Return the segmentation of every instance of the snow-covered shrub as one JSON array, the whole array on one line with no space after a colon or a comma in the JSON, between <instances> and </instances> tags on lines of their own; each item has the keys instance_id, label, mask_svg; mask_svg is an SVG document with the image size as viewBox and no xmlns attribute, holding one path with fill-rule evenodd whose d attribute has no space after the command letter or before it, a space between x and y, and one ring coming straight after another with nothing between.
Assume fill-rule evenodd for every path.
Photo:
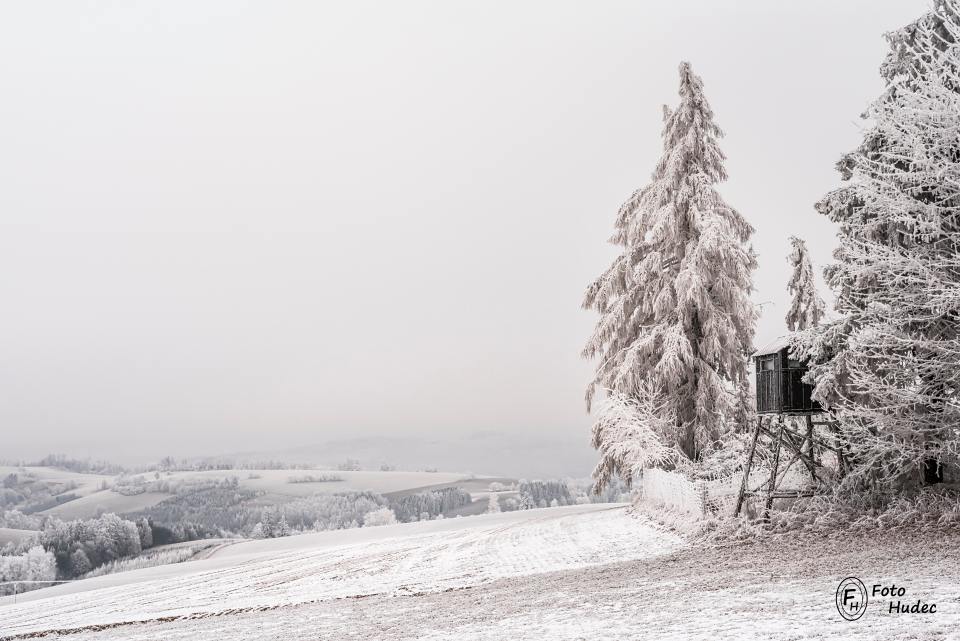
<instances>
[{"instance_id":1,"label":"snow-covered shrub","mask_svg":"<svg viewBox=\"0 0 960 641\"><path fill-rule=\"evenodd\" d=\"M110 574L145 568L184 562L192 558L202 546L195 547L181 547L150 553L145 553L139 556L116 560L89 571L80 577L85 579Z\"/></svg>"},{"instance_id":2,"label":"snow-covered shrub","mask_svg":"<svg viewBox=\"0 0 960 641\"><path fill-rule=\"evenodd\" d=\"M39 546L35 545L22 554L0 556L0 583L40 581L52 581L57 579L56 561L53 554ZM0 585L0 595L4 595L36 589L47 586L40 584L22 583L15 585Z\"/></svg>"},{"instance_id":3,"label":"snow-covered shrub","mask_svg":"<svg viewBox=\"0 0 960 641\"><path fill-rule=\"evenodd\" d=\"M501 511L499 497L496 493L491 492L488 497L488 504L487 513L498 513Z\"/></svg>"},{"instance_id":4,"label":"snow-covered shrub","mask_svg":"<svg viewBox=\"0 0 960 641\"><path fill-rule=\"evenodd\" d=\"M705 451L703 459L696 463L681 460L677 469L692 480L709 480L729 477L737 472L743 466L752 438L752 434L742 432L728 435L722 444L714 444ZM767 451L759 447L755 455L754 467L761 467L765 461Z\"/></svg>"},{"instance_id":5,"label":"snow-covered shrub","mask_svg":"<svg viewBox=\"0 0 960 641\"><path fill-rule=\"evenodd\" d=\"M113 491L125 496L131 496L145 493L148 490L147 483L143 477L139 476L129 476L123 475L117 479L112 489Z\"/></svg>"},{"instance_id":6,"label":"snow-covered shrub","mask_svg":"<svg viewBox=\"0 0 960 641\"><path fill-rule=\"evenodd\" d=\"M361 462L356 459L348 458L343 463L338 464L337 469L341 471L358 471L362 470Z\"/></svg>"},{"instance_id":7,"label":"snow-covered shrub","mask_svg":"<svg viewBox=\"0 0 960 641\"><path fill-rule=\"evenodd\" d=\"M136 525L140 539L141 549L146 549L153 546L153 534L152 527L148 519L144 517L137 520Z\"/></svg>"},{"instance_id":8,"label":"snow-covered shrub","mask_svg":"<svg viewBox=\"0 0 960 641\"><path fill-rule=\"evenodd\" d=\"M953 531L960 523L960 495L954 490L930 487L911 497L896 495L884 501L878 501L873 497L857 496L842 492L797 499L788 508L774 509L769 516L769 523L764 523L757 512L736 518L729 516L705 519L696 524L695 537L713 541L745 539L787 533L806 533L818 536L831 536L843 532L936 530Z\"/></svg>"},{"instance_id":9,"label":"snow-covered shrub","mask_svg":"<svg viewBox=\"0 0 960 641\"><path fill-rule=\"evenodd\" d=\"M669 403L657 395L651 383L645 381L640 383L637 395L633 396L610 390L592 428L592 443L601 456L593 472L594 484L593 493L600 493L616 477L622 479L628 484L647 467L672 467L685 458L676 441L676 418Z\"/></svg>"},{"instance_id":10,"label":"snow-covered shrub","mask_svg":"<svg viewBox=\"0 0 960 641\"><path fill-rule=\"evenodd\" d=\"M27 515L17 510L6 510L0 516L0 527L29 530L40 530L42 523L42 519L33 515Z\"/></svg>"},{"instance_id":11,"label":"snow-covered shrub","mask_svg":"<svg viewBox=\"0 0 960 641\"><path fill-rule=\"evenodd\" d=\"M390 508L383 507L378 509L371 511L363 516L363 527L370 527L396 524L398 522L396 516Z\"/></svg>"}]
</instances>

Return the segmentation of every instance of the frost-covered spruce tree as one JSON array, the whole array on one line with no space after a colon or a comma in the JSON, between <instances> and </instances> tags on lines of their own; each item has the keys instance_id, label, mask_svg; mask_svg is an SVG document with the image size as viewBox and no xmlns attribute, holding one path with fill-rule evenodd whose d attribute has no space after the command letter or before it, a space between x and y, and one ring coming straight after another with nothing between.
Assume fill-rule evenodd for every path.
<instances>
[{"instance_id":1,"label":"frost-covered spruce tree","mask_svg":"<svg viewBox=\"0 0 960 641\"><path fill-rule=\"evenodd\" d=\"M500 507L499 496L495 493L491 492L488 499L488 504L487 513L498 513L501 511Z\"/></svg>"},{"instance_id":2,"label":"frost-covered spruce tree","mask_svg":"<svg viewBox=\"0 0 960 641\"><path fill-rule=\"evenodd\" d=\"M786 324L790 331L804 330L818 325L825 312L825 306L824 302L817 292L811 263L806 243L798 237L791 236L790 240L792 248L787 258L793 270L787 286L793 300L786 316Z\"/></svg>"},{"instance_id":3,"label":"frost-covered spruce tree","mask_svg":"<svg viewBox=\"0 0 960 641\"><path fill-rule=\"evenodd\" d=\"M715 122L700 79L687 63L680 64L680 103L674 110L664 109L663 152L649 185L635 192L620 208L611 240L622 252L586 292L584 307L598 311L601 317L582 354L598 361L595 377L586 392L588 410L598 388L637 399L642 385L647 385L671 426L661 445L673 449L685 459L697 460L729 430L738 405L737 386L747 385L747 357L751 350L756 311L750 299L755 258L747 243L753 231L745 219L722 199L715 186L726 178L723 154L717 144L722 132ZM621 449L607 438L629 438L629 430L611 430L602 417L594 428L594 444L602 453L598 473L618 472L629 462L607 453Z\"/></svg>"},{"instance_id":4,"label":"frost-covered spruce tree","mask_svg":"<svg viewBox=\"0 0 960 641\"><path fill-rule=\"evenodd\" d=\"M895 59L909 62L884 67L897 72L888 78L889 89L866 113L874 123L863 146L844 160L846 185L828 195L818 207L840 225L840 244L833 263L826 272L844 319L815 336L806 349L818 363L811 373L817 385L815 394L838 415L852 462L849 484L914 484L960 455L960 407L956 393L960 390L960 212L960 32L960 13L952 0L942 0L931 13L893 37Z\"/></svg>"},{"instance_id":5,"label":"frost-covered spruce tree","mask_svg":"<svg viewBox=\"0 0 960 641\"><path fill-rule=\"evenodd\" d=\"M910 160L894 158L888 151L889 144L880 127L866 129L863 142L857 149L844 155L836 165L845 185L826 195L816 206L820 213L827 216L838 225L841 245L834 253L835 262L824 269L827 282L835 294L835 308L839 315L837 320L807 331L795 338L792 346L796 354L810 362L809 382L815 385L814 397L828 408L848 400L851 393L849 387L848 357L852 352L848 344L849 338L863 322L861 318L867 303L859 293L876 289L877 285L866 272L853 279L841 267L846 261L844 239L869 234L874 240L887 246L898 246L907 241L897 231L876 220L876 211L864 206L858 180L854 180L855 169L874 177L879 177ZM939 57L942 51L952 40L946 25L957 20L957 10L955 0L934 0L934 8L909 25L885 35L891 48L879 69L887 88L863 116L872 117L871 112L882 111L887 105L896 105L900 94L913 88L921 81L925 72L922 56L918 56L917 39L923 31L934 35L926 56Z\"/></svg>"}]
</instances>

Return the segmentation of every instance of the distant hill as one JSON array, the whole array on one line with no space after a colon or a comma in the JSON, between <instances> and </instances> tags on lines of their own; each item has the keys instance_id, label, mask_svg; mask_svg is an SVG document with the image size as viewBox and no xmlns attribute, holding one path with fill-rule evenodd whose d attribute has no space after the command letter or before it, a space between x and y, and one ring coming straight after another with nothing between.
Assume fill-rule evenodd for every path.
<instances>
[{"instance_id":1,"label":"distant hill","mask_svg":"<svg viewBox=\"0 0 960 641\"><path fill-rule=\"evenodd\" d=\"M473 472L485 475L498 475L516 478L555 478L588 476L596 463L596 453L590 446L586 436L581 440L557 440L516 437L500 431L476 432L463 437L437 438L413 437L369 437L330 440L318 443L267 451L237 453L225 456L245 460L279 459L294 462L304 462L333 467L347 459L356 459L366 469L378 469L380 465L386 464L397 469Z\"/></svg>"}]
</instances>

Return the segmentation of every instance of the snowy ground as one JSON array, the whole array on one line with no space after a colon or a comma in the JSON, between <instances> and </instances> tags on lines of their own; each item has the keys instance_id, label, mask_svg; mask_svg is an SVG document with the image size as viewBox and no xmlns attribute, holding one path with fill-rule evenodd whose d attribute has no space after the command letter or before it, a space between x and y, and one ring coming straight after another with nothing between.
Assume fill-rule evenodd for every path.
<instances>
[{"instance_id":1,"label":"snowy ground","mask_svg":"<svg viewBox=\"0 0 960 641\"><path fill-rule=\"evenodd\" d=\"M265 608L287 608L303 604L372 595L399 596L440 592L483 585L500 578L534 574L562 568L581 568L613 560L634 559L675 549L680 543L676 536L664 533L626 514L625 507L607 504L555 508L353 530L346 530L227 545L206 560L100 577L21 595L15 605L10 598L0 599L0 630L6 635L173 617L194 617ZM127 627L123 634L135 633Z\"/></svg>"},{"instance_id":2,"label":"snowy ground","mask_svg":"<svg viewBox=\"0 0 960 641\"><path fill-rule=\"evenodd\" d=\"M84 496L98 491L101 483L112 481L113 477L99 474L87 474L46 467L21 467L5 465L0 465L0 476L4 477L10 474L21 474L25 472L33 476L39 481L52 484L59 484L65 486L72 484L77 486L69 489L62 488L62 490L78 496Z\"/></svg>"},{"instance_id":3,"label":"snowy ground","mask_svg":"<svg viewBox=\"0 0 960 641\"><path fill-rule=\"evenodd\" d=\"M623 507L578 506L337 532L227 545L204 561L114 575L21 596L18 604L0 599L0 628L5 636L54 630L75 632L67 638L87 640L300 639L744 639L960 639L960 535L854 536L832 539L795 539L703 549L684 548L675 537L629 515ZM853 623L840 619L833 600L839 580L853 573L868 584L893 582L908 589L904 601L922 600L939 604L936 615L886 615L887 599L872 603L863 618Z\"/></svg>"}]
</instances>

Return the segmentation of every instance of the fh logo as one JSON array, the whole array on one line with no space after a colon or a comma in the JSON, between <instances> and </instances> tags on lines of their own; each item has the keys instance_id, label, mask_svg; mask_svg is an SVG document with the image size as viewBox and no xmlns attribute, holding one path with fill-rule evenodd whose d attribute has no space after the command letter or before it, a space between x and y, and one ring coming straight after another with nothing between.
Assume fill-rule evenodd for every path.
<instances>
[{"instance_id":1,"label":"fh logo","mask_svg":"<svg viewBox=\"0 0 960 641\"><path fill-rule=\"evenodd\" d=\"M849 621L853 621L859 619L865 611L868 604L868 594L865 586L860 580L855 577L848 577L841 582L837 590L836 597L836 604L838 611L843 618Z\"/></svg>"}]
</instances>

